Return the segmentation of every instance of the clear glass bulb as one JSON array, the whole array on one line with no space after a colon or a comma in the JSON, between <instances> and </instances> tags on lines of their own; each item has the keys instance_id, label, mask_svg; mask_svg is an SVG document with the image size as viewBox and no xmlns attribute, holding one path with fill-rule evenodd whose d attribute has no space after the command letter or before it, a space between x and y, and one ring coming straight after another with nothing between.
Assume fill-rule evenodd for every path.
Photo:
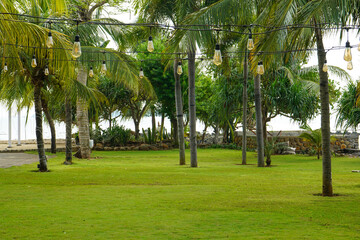
<instances>
[{"instance_id":1,"label":"clear glass bulb","mask_svg":"<svg viewBox=\"0 0 360 240\"><path fill-rule=\"evenodd\" d=\"M94 75L93 69L91 66L89 72L89 76L91 79Z\"/></svg>"},{"instance_id":2,"label":"clear glass bulb","mask_svg":"<svg viewBox=\"0 0 360 240\"><path fill-rule=\"evenodd\" d=\"M264 67L262 62L259 62L257 68L257 72L259 75L263 75L264 73Z\"/></svg>"},{"instance_id":3,"label":"clear glass bulb","mask_svg":"<svg viewBox=\"0 0 360 240\"><path fill-rule=\"evenodd\" d=\"M323 72L327 72L328 71L328 67L326 59L323 66L323 70L322 68Z\"/></svg>"},{"instance_id":4,"label":"clear glass bulb","mask_svg":"<svg viewBox=\"0 0 360 240\"><path fill-rule=\"evenodd\" d=\"M149 52L153 52L154 50L154 45L152 40L152 36L149 36L148 44L147 49Z\"/></svg>"},{"instance_id":5,"label":"clear glass bulb","mask_svg":"<svg viewBox=\"0 0 360 240\"><path fill-rule=\"evenodd\" d=\"M360 42L358 46L358 51L360 51Z\"/></svg>"},{"instance_id":6,"label":"clear glass bulb","mask_svg":"<svg viewBox=\"0 0 360 240\"><path fill-rule=\"evenodd\" d=\"M44 73L47 77L49 74L49 70L48 66L46 66L44 72Z\"/></svg>"},{"instance_id":7,"label":"clear glass bulb","mask_svg":"<svg viewBox=\"0 0 360 240\"><path fill-rule=\"evenodd\" d=\"M37 63L35 55L34 54L31 62L31 65L34 69L37 65Z\"/></svg>"},{"instance_id":8,"label":"clear glass bulb","mask_svg":"<svg viewBox=\"0 0 360 240\"><path fill-rule=\"evenodd\" d=\"M346 42L346 47L344 55L344 60L348 62L352 60L351 47L349 41Z\"/></svg>"},{"instance_id":9,"label":"clear glass bulb","mask_svg":"<svg viewBox=\"0 0 360 240\"><path fill-rule=\"evenodd\" d=\"M249 50L255 49L254 48L254 43L252 37L249 37L247 45L248 49Z\"/></svg>"},{"instance_id":10,"label":"clear glass bulb","mask_svg":"<svg viewBox=\"0 0 360 240\"><path fill-rule=\"evenodd\" d=\"M177 74L180 75L183 73L182 64L180 61L178 64L177 70Z\"/></svg>"},{"instance_id":11,"label":"clear glass bulb","mask_svg":"<svg viewBox=\"0 0 360 240\"><path fill-rule=\"evenodd\" d=\"M74 45L73 43L73 48L71 54L74 58L77 58L81 56L81 47L79 35L76 35L75 38Z\"/></svg>"},{"instance_id":12,"label":"clear glass bulb","mask_svg":"<svg viewBox=\"0 0 360 240\"><path fill-rule=\"evenodd\" d=\"M48 36L48 40L47 38L46 44L48 48L52 48L53 46L53 40L51 31L49 31Z\"/></svg>"},{"instance_id":13,"label":"clear glass bulb","mask_svg":"<svg viewBox=\"0 0 360 240\"><path fill-rule=\"evenodd\" d=\"M104 60L101 66L101 73L105 75L107 71L106 63Z\"/></svg>"},{"instance_id":14,"label":"clear glass bulb","mask_svg":"<svg viewBox=\"0 0 360 240\"><path fill-rule=\"evenodd\" d=\"M6 62L4 65L3 71L6 73L8 71L8 67Z\"/></svg>"},{"instance_id":15,"label":"clear glass bulb","mask_svg":"<svg viewBox=\"0 0 360 240\"><path fill-rule=\"evenodd\" d=\"M353 68L352 60L351 62L350 60L347 64L347 68L348 70L352 70Z\"/></svg>"},{"instance_id":16,"label":"clear glass bulb","mask_svg":"<svg viewBox=\"0 0 360 240\"><path fill-rule=\"evenodd\" d=\"M139 73L139 77L142 78L144 77L144 73L142 68L141 68Z\"/></svg>"},{"instance_id":17,"label":"clear glass bulb","mask_svg":"<svg viewBox=\"0 0 360 240\"><path fill-rule=\"evenodd\" d=\"M219 44L216 44L214 56L213 60L214 64L218 66L221 65L222 61L222 58Z\"/></svg>"}]
</instances>

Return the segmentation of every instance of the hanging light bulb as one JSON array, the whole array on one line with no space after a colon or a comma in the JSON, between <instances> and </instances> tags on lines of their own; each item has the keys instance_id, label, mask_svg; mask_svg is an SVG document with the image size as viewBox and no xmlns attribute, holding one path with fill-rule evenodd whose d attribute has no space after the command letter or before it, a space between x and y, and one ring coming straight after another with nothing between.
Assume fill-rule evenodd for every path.
<instances>
[{"instance_id":1,"label":"hanging light bulb","mask_svg":"<svg viewBox=\"0 0 360 240\"><path fill-rule=\"evenodd\" d=\"M47 38L46 44L48 48L52 48L53 46L53 40L51 30L50 30L48 34L48 40Z\"/></svg>"},{"instance_id":2,"label":"hanging light bulb","mask_svg":"<svg viewBox=\"0 0 360 240\"><path fill-rule=\"evenodd\" d=\"M247 46L249 51L250 50L251 51L254 47L254 43L252 38L252 34L250 33L248 40Z\"/></svg>"},{"instance_id":3,"label":"hanging light bulb","mask_svg":"<svg viewBox=\"0 0 360 240\"><path fill-rule=\"evenodd\" d=\"M152 38L152 36L149 36L147 49L149 52L153 52L154 50L154 46Z\"/></svg>"},{"instance_id":4,"label":"hanging light bulb","mask_svg":"<svg viewBox=\"0 0 360 240\"><path fill-rule=\"evenodd\" d=\"M348 70L352 70L353 68L352 60L351 62L350 60L347 64L347 68Z\"/></svg>"},{"instance_id":5,"label":"hanging light bulb","mask_svg":"<svg viewBox=\"0 0 360 240\"><path fill-rule=\"evenodd\" d=\"M358 51L360 51L360 42L358 46Z\"/></svg>"},{"instance_id":6,"label":"hanging light bulb","mask_svg":"<svg viewBox=\"0 0 360 240\"><path fill-rule=\"evenodd\" d=\"M323 70L322 68L323 72L327 72L328 70L327 60L324 61Z\"/></svg>"},{"instance_id":7,"label":"hanging light bulb","mask_svg":"<svg viewBox=\"0 0 360 240\"><path fill-rule=\"evenodd\" d=\"M32 58L31 65L34 69L37 65L37 61L36 60L35 53Z\"/></svg>"},{"instance_id":8,"label":"hanging light bulb","mask_svg":"<svg viewBox=\"0 0 360 240\"><path fill-rule=\"evenodd\" d=\"M144 73L142 68L140 68L139 77L142 78L144 77Z\"/></svg>"},{"instance_id":9,"label":"hanging light bulb","mask_svg":"<svg viewBox=\"0 0 360 240\"><path fill-rule=\"evenodd\" d=\"M107 71L106 63L104 60L101 66L101 73L105 75Z\"/></svg>"},{"instance_id":10,"label":"hanging light bulb","mask_svg":"<svg viewBox=\"0 0 360 240\"><path fill-rule=\"evenodd\" d=\"M5 73L8 71L8 67L6 62L5 62L3 70Z\"/></svg>"},{"instance_id":11,"label":"hanging light bulb","mask_svg":"<svg viewBox=\"0 0 360 240\"><path fill-rule=\"evenodd\" d=\"M81 56L81 48L80 39L79 35L76 35L75 38L74 45L73 43L73 48L71 54L74 58L77 58Z\"/></svg>"},{"instance_id":12,"label":"hanging light bulb","mask_svg":"<svg viewBox=\"0 0 360 240\"><path fill-rule=\"evenodd\" d=\"M222 58L220 49L220 45L218 44L216 44L214 56L213 61L215 65L219 66L222 62Z\"/></svg>"},{"instance_id":13,"label":"hanging light bulb","mask_svg":"<svg viewBox=\"0 0 360 240\"><path fill-rule=\"evenodd\" d=\"M94 75L93 69L91 66L89 72L89 76L91 79Z\"/></svg>"},{"instance_id":14,"label":"hanging light bulb","mask_svg":"<svg viewBox=\"0 0 360 240\"><path fill-rule=\"evenodd\" d=\"M346 43L346 47L344 55L344 60L348 62L352 60L351 48L350 43L348 40Z\"/></svg>"},{"instance_id":15,"label":"hanging light bulb","mask_svg":"<svg viewBox=\"0 0 360 240\"><path fill-rule=\"evenodd\" d=\"M47 65L45 67L44 73L47 77L49 74L49 69Z\"/></svg>"},{"instance_id":16,"label":"hanging light bulb","mask_svg":"<svg viewBox=\"0 0 360 240\"><path fill-rule=\"evenodd\" d=\"M257 74L262 75L264 74L264 67L262 61L259 61L258 63L257 70Z\"/></svg>"},{"instance_id":17,"label":"hanging light bulb","mask_svg":"<svg viewBox=\"0 0 360 240\"><path fill-rule=\"evenodd\" d=\"M177 70L177 74L180 75L183 73L182 64L183 63L179 61L178 64Z\"/></svg>"}]
</instances>

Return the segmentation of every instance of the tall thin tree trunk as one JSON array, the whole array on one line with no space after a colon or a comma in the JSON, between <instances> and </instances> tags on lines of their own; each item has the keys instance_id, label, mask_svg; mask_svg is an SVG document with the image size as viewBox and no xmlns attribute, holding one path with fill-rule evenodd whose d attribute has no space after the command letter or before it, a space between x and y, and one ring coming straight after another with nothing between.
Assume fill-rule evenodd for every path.
<instances>
[{"instance_id":1,"label":"tall thin tree trunk","mask_svg":"<svg viewBox=\"0 0 360 240\"><path fill-rule=\"evenodd\" d=\"M162 143L164 136L164 124L165 114L164 111L161 115L161 119L160 132L160 140Z\"/></svg>"},{"instance_id":2,"label":"tall thin tree trunk","mask_svg":"<svg viewBox=\"0 0 360 240\"><path fill-rule=\"evenodd\" d=\"M328 77L327 73L322 70L326 57L325 49L324 48L321 29L316 27L315 32L317 46L318 64L320 80L320 89L321 111L321 123L322 143L322 147L323 155L322 153L323 173L323 177L322 196L333 196L332 178L331 163L330 135L330 121L329 98L329 94Z\"/></svg>"},{"instance_id":3,"label":"tall thin tree trunk","mask_svg":"<svg viewBox=\"0 0 360 240\"><path fill-rule=\"evenodd\" d=\"M242 131L243 129L242 138L242 164L245 165L246 165L247 161L246 151L247 147L247 103L248 99L247 92L248 69L248 63L247 54L247 50L245 54L244 65L244 71L243 90L243 116Z\"/></svg>"},{"instance_id":4,"label":"tall thin tree trunk","mask_svg":"<svg viewBox=\"0 0 360 240\"><path fill-rule=\"evenodd\" d=\"M177 122L176 118L172 118L171 121L171 123L173 131L173 141L175 146L177 147L179 143L178 135Z\"/></svg>"},{"instance_id":5,"label":"tall thin tree trunk","mask_svg":"<svg viewBox=\"0 0 360 240\"><path fill-rule=\"evenodd\" d=\"M205 142L204 142L207 130L208 126L206 123L203 131L202 141L203 145Z\"/></svg>"},{"instance_id":6,"label":"tall thin tree trunk","mask_svg":"<svg viewBox=\"0 0 360 240\"><path fill-rule=\"evenodd\" d=\"M190 131L190 146L191 154L190 152L191 160L191 167L196 167L198 166L197 157L197 143L196 122L196 112L195 91L195 47L191 46L188 51L188 66L189 98L189 109Z\"/></svg>"},{"instance_id":7,"label":"tall thin tree trunk","mask_svg":"<svg viewBox=\"0 0 360 240\"><path fill-rule=\"evenodd\" d=\"M109 114L109 129L111 132L112 124L112 120L111 111Z\"/></svg>"},{"instance_id":8,"label":"tall thin tree trunk","mask_svg":"<svg viewBox=\"0 0 360 240\"><path fill-rule=\"evenodd\" d=\"M39 166L38 164L39 171L44 172L48 171L47 165L47 161L46 157L45 152L43 137L42 116L41 94L41 86L39 82L43 80L35 80L34 87L34 99L35 111L36 129L37 147L39 158Z\"/></svg>"},{"instance_id":9,"label":"tall thin tree trunk","mask_svg":"<svg viewBox=\"0 0 360 240\"><path fill-rule=\"evenodd\" d=\"M80 158L90 158L90 139L89 128L88 109L87 102L83 99L79 97L78 96L77 105L77 120L79 132L80 151L79 154ZM81 83L85 85L86 85L87 81L87 73L83 67L79 67L79 72L77 80Z\"/></svg>"},{"instance_id":10,"label":"tall thin tree trunk","mask_svg":"<svg viewBox=\"0 0 360 240\"><path fill-rule=\"evenodd\" d=\"M218 123L215 127L214 132L215 132L214 136L215 134L213 142L214 144L218 144L219 131L219 127Z\"/></svg>"},{"instance_id":11,"label":"tall thin tree trunk","mask_svg":"<svg viewBox=\"0 0 360 240\"><path fill-rule=\"evenodd\" d=\"M72 121L72 113L70 96L66 96L65 101L65 114L66 132L66 149L65 160L65 164L72 164Z\"/></svg>"},{"instance_id":12,"label":"tall thin tree trunk","mask_svg":"<svg viewBox=\"0 0 360 240\"><path fill-rule=\"evenodd\" d=\"M182 95L180 77L177 73L178 60L176 59L174 62L174 67L173 65L174 70L175 86L175 101L176 105L177 125L178 132L179 150L179 163L180 165L184 165L186 164L185 157L185 147L184 132L183 111L183 106Z\"/></svg>"},{"instance_id":13,"label":"tall thin tree trunk","mask_svg":"<svg viewBox=\"0 0 360 240\"><path fill-rule=\"evenodd\" d=\"M156 143L156 125L155 112L155 108L153 105L151 108L152 124L152 137L155 143Z\"/></svg>"},{"instance_id":14,"label":"tall thin tree trunk","mask_svg":"<svg viewBox=\"0 0 360 240\"><path fill-rule=\"evenodd\" d=\"M257 139L258 159L258 167L264 167L264 149L263 130L262 121L261 102L261 98L260 79L260 75L256 75L254 83L255 99L256 120L256 131Z\"/></svg>"},{"instance_id":15,"label":"tall thin tree trunk","mask_svg":"<svg viewBox=\"0 0 360 240\"><path fill-rule=\"evenodd\" d=\"M56 153L56 134L55 125L53 120L49 111L47 102L42 93L41 95L41 101L43 112L44 112L50 128L51 136L51 153Z\"/></svg>"},{"instance_id":16,"label":"tall thin tree trunk","mask_svg":"<svg viewBox=\"0 0 360 240\"><path fill-rule=\"evenodd\" d=\"M139 140L139 136L140 130L139 129L140 121L136 120L138 119L133 119L135 127L135 139L138 140Z\"/></svg>"}]
</instances>

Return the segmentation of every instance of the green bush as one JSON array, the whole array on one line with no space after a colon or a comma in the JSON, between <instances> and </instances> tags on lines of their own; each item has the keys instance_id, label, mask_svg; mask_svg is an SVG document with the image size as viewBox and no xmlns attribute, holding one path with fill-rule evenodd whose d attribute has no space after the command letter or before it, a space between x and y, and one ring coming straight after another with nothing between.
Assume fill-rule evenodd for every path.
<instances>
[{"instance_id":1,"label":"green bush","mask_svg":"<svg viewBox=\"0 0 360 240\"><path fill-rule=\"evenodd\" d=\"M99 128L97 128L91 131L90 132L90 139L93 139L94 141L94 145L96 145L98 143L103 143L103 137L102 130Z\"/></svg>"},{"instance_id":2,"label":"green bush","mask_svg":"<svg viewBox=\"0 0 360 240\"><path fill-rule=\"evenodd\" d=\"M126 145L129 141L131 136L131 130L129 129L125 129L125 127L123 126L119 126L115 125L110 129L105 130L103 133L103 140L105 145L108 146L122 146Z\"/></svg>"}]
</instances>

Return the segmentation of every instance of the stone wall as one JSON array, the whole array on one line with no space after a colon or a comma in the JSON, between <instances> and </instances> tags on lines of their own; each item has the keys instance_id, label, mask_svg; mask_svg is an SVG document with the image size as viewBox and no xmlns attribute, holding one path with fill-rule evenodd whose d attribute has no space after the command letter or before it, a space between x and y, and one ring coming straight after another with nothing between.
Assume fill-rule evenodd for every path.
<instances>
[{"instance_id":1,"label":"stone wall","mask_svg":"<svg viewBox=\"0 0 360 240\"><path fill-rule=\"evenodd\" d=\"M334 151L347 148L354 148L358 149L358 137L356 136L350 136L336 135L331 137L334 139L331 142L331 146ZM288 142L289 146L295 148L297 152L302 152L300 151L306 152L311 149L312 149L312 146L301 138L297 136L278 136L276 140L276 143L284 142ZM257 145L256 136L248 136L247 139L247 145L248 149L256 149ZM235 143L240 146L242 145L242 136L236 136L235 139Z\"/></svg>"}]
</instances>

